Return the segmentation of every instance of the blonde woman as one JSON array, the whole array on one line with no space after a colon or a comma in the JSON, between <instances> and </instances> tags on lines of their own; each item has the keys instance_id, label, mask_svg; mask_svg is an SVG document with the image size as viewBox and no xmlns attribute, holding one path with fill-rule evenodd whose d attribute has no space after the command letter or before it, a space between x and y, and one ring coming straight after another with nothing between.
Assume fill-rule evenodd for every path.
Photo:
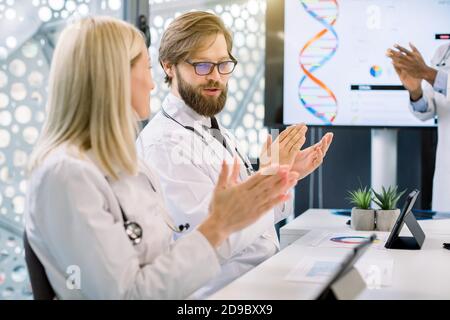
<instances>
[{"instance_id":1,"label":"blonde woman","mask_svg":"<svg viewBox=\"0 0 450 320\"><path fill-rule=\"evenodd\" d=\"M154 86L150 71L149 57L141 34L129 24L112 18L95 17L82 20L66 28L61 34L53 59L49 84L48 117L30 163L31 174L27 197L26 230L31 246L44 267L52 287L59 299L183 299L218 274L220 267L215 249L232 233L253 223L266 211L288 198L286 191L296 183L297 177L283 168L277 168L275 175L256 175L241 184L236 183L239 170L236 161L231 170L225 163L210 205L210 214L197 229L181 239L173 242L173 232L182 232L183 226L175 227L167 214L161 194L158 179L147 166L137 158L135 144L137 120L149 117L149 95Z\"/></svg>"}]
</instances>

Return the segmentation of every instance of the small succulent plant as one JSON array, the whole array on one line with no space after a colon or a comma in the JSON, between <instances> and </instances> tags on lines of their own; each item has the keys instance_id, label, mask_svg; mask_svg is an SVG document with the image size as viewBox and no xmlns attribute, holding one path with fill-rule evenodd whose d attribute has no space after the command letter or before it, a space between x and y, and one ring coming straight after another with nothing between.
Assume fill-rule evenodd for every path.
<instances>
[{"instance_id":1,"label":"small succulent plant","mask_svg":"<svg viewBox=\"0 0 450 320\"><path fill-rule=\"evenodd\" d=\"M361 187L356 190L352 191L348 191L349 195L348 199L349 199L351 204L353 204L356 208L365 210L370 209L370 207L372 199L372 191L366 187L363 188Z\"/></svg>"},{"instance_id":2,"label":"small succulent plant","mask_svg":"<svg viewBox=\"0 0 450 320\"><path fill-rule=\"evenodd\" d=\"M374 202L379 206L381 210L392 210L397 209L397 203L400 198L406 191L406 189L400 192L397 191L398 187L396 186L391 186L386 189L383 186L381 193L378 193L373 190L372 191L374 195Z\"/></svg>"}]
</instances>

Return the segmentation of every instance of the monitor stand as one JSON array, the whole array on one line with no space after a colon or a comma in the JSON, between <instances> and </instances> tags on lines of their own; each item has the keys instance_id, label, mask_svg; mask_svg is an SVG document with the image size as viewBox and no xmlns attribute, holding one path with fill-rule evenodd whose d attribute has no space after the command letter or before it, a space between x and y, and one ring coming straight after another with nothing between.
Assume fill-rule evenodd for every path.
<instances>
[{"instance_id":1,"label":"monitor stand","mask_svg":"<svg viewBox=\"0 0 450 320\"><path fill-rule=\"evenodd\" d=\"M371 185L372 189L378 192L381 191L382 187L388 188L390 186L395 186L397 183L397 147L398 129L371 129ZM372 206L376 205L372 202Z\"/></svg>"}]
</instances>

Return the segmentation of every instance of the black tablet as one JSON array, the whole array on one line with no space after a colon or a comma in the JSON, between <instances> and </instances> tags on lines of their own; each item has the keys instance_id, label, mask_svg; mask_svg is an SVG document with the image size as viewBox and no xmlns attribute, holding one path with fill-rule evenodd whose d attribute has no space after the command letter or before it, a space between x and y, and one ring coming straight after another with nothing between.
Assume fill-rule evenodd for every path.
<instances>
[{"instance_id":1,"label":"black tablet","mask_svg":"<svg viewBox=\"0 0 450 320\"><path fill-rule=\"evenodd\" d=\"M373 234L365 241L361 243L357 247L353 248L351 253L344 261L331 279L318 296L315 300L322 300L335 299L335 295L332 291L332 286L340 279L350 271L354 265L358 260L366 251L369 247L372 242L376 239L376 235Z\"/></svg>"},{"instance_id":2,"label":"black tablet","mask_svg":"<svg viewBox=\"0 0 450 320\"><path fill-rule=\"evenodd\" d=\"M416 250L420 249L425 239L425 235L413 214L412 209L415 203L418 196L419 192L418 190L413 190L408 196L401 212L386 242L385 247L391 249L401 249ZM399 235L405 223L410 231L414 237L400 237Z\"/></svg>"}]
</instances>

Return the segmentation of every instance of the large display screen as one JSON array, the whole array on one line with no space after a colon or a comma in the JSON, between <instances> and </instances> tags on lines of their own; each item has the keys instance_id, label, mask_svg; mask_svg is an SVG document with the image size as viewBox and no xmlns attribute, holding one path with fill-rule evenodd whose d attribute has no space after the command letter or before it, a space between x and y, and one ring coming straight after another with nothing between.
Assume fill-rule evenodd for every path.
<instances>
[{"instance_id":1,"label":"large display screen","mask_svg":"<svg viewBox=\"0 0 450 320\"><path fill-rule=\"evenodd\" d=\"M421 121L414 117L409 110L409 95L402 85L385 51L396 43L409 48L408 43L413 43L419 50L428 64L436 49L450 40L443 40L450 32L450 0L284 0L284 43L283 124L290 124L302 122L311 125L403 127L431 126L435 125L435 120Z\"/></svg>"}]
</instances>

